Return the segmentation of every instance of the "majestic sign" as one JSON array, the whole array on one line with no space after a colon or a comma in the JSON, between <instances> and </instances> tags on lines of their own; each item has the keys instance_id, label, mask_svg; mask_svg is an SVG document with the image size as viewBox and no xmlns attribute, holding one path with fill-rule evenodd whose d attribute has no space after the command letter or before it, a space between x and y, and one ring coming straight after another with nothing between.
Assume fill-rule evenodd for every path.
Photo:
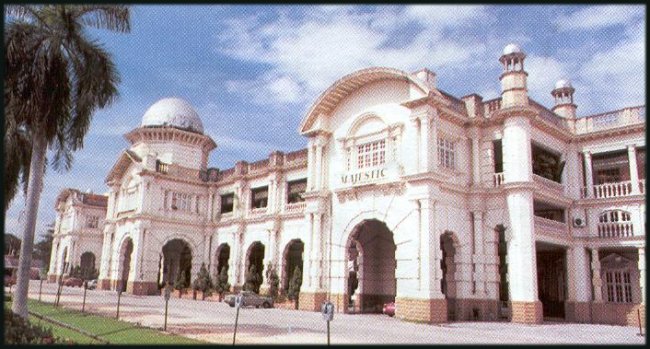
<instances>
[{"instance_id":1,"label":"majestic sign","mask_svg":"<svg viewBox=\"0 0 650 349\"><path fill-rule=\"evenodd\" d=\"M341 187L347 187L386 182L399 179L400 174L397 164L393 163L386 163L384 166L340 173L339 176L340 180L339 185Z\"/></svg>"}]
</instances>

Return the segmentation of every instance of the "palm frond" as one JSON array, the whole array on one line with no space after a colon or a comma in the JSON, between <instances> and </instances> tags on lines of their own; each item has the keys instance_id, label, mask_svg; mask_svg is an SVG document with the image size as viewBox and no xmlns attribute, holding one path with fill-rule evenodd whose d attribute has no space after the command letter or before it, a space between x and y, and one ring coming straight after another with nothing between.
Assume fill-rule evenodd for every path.
<instances>
[{"instance_id":1,"label":"palm frond","mask_svg":"<svg viewBox=\"0 0 650 349\"><path fill-rule=\"evenodd\" d=\"M130 31L130 7L125 5L79 5L74 7L75 13L74 17L82 24L91 27L125 33Z\"/></svg>"}]
</instances>

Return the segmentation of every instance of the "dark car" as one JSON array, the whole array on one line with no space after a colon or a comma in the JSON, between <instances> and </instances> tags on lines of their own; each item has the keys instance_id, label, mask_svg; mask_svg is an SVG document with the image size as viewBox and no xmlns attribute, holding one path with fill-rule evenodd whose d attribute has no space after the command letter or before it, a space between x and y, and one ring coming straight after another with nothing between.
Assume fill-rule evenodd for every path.
<instances>
[{"instance_id":1,"label":"dark car","mask_svg":"<svg viewBox=\"0 0 650 349\"><path fill-rule=\"evenodd\" d=\"M64 286L78 287L82 287L83 285L83 280L79 278L74 277L70 277L63 282Z\"/></svg>"},{"instance_id":2,"label":"dark car","mask_svg":"<svg viewBox=\"0 0 650 349\"><path fill-rule=\"evenodd\" d=\"M89 290L93 290L96 289L97 285L97 279L95 279L88 281L87 286L87 287Z\"/></svg>"},{"instance_id":3,"label":"dark car","mask_svg":"<svg viewBox=\"0 0 650 349\"><path fill-rule=\"evenodd\" d=\"M383 314L385 314L392 317L395 315L395 304L394 302L390 302L383 305Z\"/></svg>"},{"instance_id":4,"label":"dark car","mask_svg":"<svg viewBox=\"0 0 650 349\"><path fill-rule=\"evenodd\" d=\"M272 308L274 303L271 297L262 296L254 293L250 291L243 291L240 293L242 296L242 307L249 306L254 306L258 309L261 305L264 308ZM223 301L233 307L235 306L235 299L236 295L228 295Z\"/></svg>"}]
</instances>

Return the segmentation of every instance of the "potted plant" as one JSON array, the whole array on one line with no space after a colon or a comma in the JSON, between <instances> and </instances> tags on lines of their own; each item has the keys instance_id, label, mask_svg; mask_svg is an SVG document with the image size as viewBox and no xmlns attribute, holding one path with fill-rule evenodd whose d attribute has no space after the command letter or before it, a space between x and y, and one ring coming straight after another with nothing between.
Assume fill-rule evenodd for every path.
<instances>
[{"instance_id":1,"label":"potted plant","mask_svg":"<svg viewBox=\"0 0 650 349\"><path fill-rule=\"evenodd\" d=\"M228 277L227 270L228 272L228 268L227 266L222 268L220 272L217 276L215 282L215 290L218 294L219 298L219 301L222 301L224 297L224 294L229 291L231 286L228 282Z\"/></svg>"},{"instance_id":2,"label":"potted plant","mask_svg":"<svg viewBox=\"0 0 650 349\"><path fill-rule=\"evenodd\" d=\"M181 298L184 290L185 290L187 281L186 282L186 277L185 272L181 271L180 270L174 283L174 287L178 292L178 298Z\"/></svg>"},{"instance_id":3,"label":"potted plant","mask_svg":"<svg viewBox=\"0 0 650 349\"><path fill-rule=\"evenodd\" d=\"M300 288L302 283L302 272L300 267L296 267L293 274L291 280L290 278L289 286L287 294L289 300L293 300L295 305L295 309L298 309L298 304Z\"/></svg>"},{"instance_id":4,"label":"potted plant","mask_svg":"<svg viewBox=\"0 0 650 349\"><path fill-rule=\"evenodd\" d=\"M193 283L194 295L194 299L196 299L196 295L200 292L201 300L205 300L205 296L208 295L209 291L212 286L212 281L210 277L209 273L204 263L202 263L201 267L198 273L196 278Z\"/></svg>"}]
</instances>

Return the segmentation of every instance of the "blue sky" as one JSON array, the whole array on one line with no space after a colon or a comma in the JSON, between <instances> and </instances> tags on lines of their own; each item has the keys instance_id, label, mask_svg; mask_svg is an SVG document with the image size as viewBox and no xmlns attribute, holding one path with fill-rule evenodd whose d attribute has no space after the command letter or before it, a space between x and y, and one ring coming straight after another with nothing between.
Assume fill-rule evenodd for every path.
<instances>
[{"instance_id":1,"label":"blue sky","mask_svg":"<svg viewBox=\"0 0 650 349\"><path fill-rule=\"evenodd\" d=\"M148 5L132 7L132 33L120 34L94 30L89 31L112 53L122 78L119 101L95 115L83 150L76 153L72 170L66 173L47 172L38 216L37 235L43 234L46 225L55 220L54 199L63 188L70 187L102 193L107 190L104 179L120 152L129 145L122 135L138 126L146 109L160 98L175 96L188 100L201 116L206 131L219 145L210 158L210 167L231 168L238 159L253 161L264 158L273 150L291 151L303 148L307 142L296 130L306 111L322 91L339 78L356 70L373 66L388 66L411 72L426 67L436 73L438 88L459 97L472 93L481 94L485 100L499 96L501 67L498 60L504 46L511 42L519 43L527 55L525 68L528 73L529 95L548 107L552 106L551 90L558 79L569 78L576 89L575 96L579 117L645 103L645 29L646 11L644 6L582 6L566 5L486 6L428 5L406 6L356 6ZM22 236L23 196L17 196L6 215L6 232Z\"/></svg>"}]
</instances>

